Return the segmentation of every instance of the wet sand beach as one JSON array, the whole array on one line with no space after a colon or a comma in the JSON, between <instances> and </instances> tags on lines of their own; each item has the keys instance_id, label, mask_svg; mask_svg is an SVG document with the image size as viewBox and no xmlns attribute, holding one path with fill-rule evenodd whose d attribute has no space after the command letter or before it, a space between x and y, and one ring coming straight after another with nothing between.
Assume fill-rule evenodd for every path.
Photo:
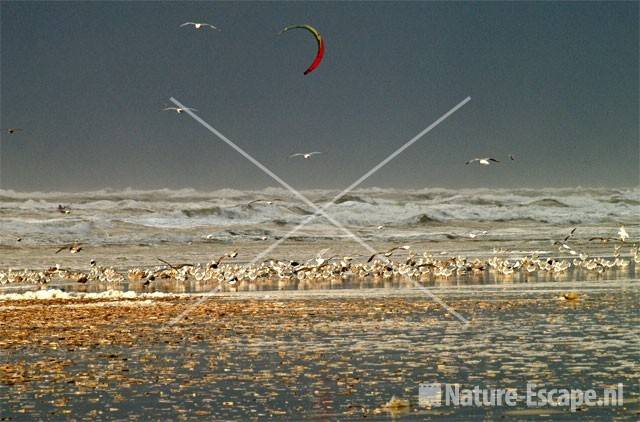
<instances>
[{"instance_id":1,"label":"wet sand beach","mask_svg":"<svg viewBox=\"0 0 640 422\"><path fill-rule=\"evenodd\" d=\"M163 418L212 417L216 419L260 418L387 419L392 417L449 419L512 416L523 419L541 415L576 418L566 407L527 409L522 402L516 408L423 408L418 403L418 383L433 381L523 389L528 381L550 386L597 389L622 383L626 386L623 407L580 407L580 417L638 419L639 301L637 282L616 282L590 288L578 300L566 301L560 291L542 287L536 292L501 287L498 294L471 294L464 291L442 290L437 293L471 322L465 326L416 289L378 289L302 292L265 292L220 294L190 308L198 299L191 296L142 297L128 300L90 299L3 301L0 305L0 335L3 360L0 378L0 394L3 398L2 418L57 418L71 414L79 418ZM383 407L393 395L410 400L409 408L391 409ZM173 326L170 321L188 308L191 312Z\"/></svg>"},{"instance_id":2,"label":"wet sand beach","mask_svg":"<svg viewBox=\"0 0 640 422\"><path fill-rule=\"evenodd\" d=\"M347 421L640 420L640 219L638 78L639 2L379 1L0 1L0 421L263 421Z\"/></svg>"},{"instance_id":3,"label":"wet sand beach","mask_svg":"<svg viewBox=\"0 0 640 422\"><path fill-rule=\"evenodd\" d=\"M76 194L64 198L44 193L40 202L9 192L3 220L10 229L0 235L0 400L0 419L182 419L202 417L220 420L260 419L381 420L397 419L576 418L636 420L638 416L639 307L636 191L584 190L570 200L560 198L564 191L482 193L471 199L452 191L401 192L372 190L335 205L352 229L379 253L376 257L319 220L259 259L255 259L309 213L292 204L247 208L255 193L232 192L219 196L195 192L116 192ZM519 392L516 407L429 406L419 402L419 384L435 382L469 388L500 388ZM621 406L527 406L523 396L529 382L548 388L604 390L623 384L624 400ZM77 202L69 215L50 214L61 199ZM610 208L610 218L593 214L590 207L594 201ZM625 243L617 238L620 223L634 236ZM457 213L458 219L441 218L441 208ZM371 210L386 211L371 221ZM595 235L614 240L590 241Z\"/></svg>"}]
</instances>

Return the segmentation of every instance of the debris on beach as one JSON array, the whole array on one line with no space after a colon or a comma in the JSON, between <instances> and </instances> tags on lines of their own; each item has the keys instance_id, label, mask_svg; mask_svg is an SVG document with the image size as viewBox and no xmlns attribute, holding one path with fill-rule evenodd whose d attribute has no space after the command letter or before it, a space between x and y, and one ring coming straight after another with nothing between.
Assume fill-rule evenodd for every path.
<instances>
[{"instance_id":1,"label":"debris on beach","mask_svg":"<svg viewBox=\"0 0 640 422\"><path fill-rule=\"evenodd\" d=\"M563 299L567 301L575 301L580 300L580 295L576 292L569 292L562 295Z\"/></svg>"},{"instance_id":2,"label":"debris on beach","mask_svg":"<svg viewBox=\"0 0 640 422\"><path fill-rule=\"evenodd\" d=\"M384 406L384 408L389 409L396 410L400 409L409 408L410 404L409 400L400 398L396 397L398 396L393 395L391 399Z\"/></svg>"}]
</instances>

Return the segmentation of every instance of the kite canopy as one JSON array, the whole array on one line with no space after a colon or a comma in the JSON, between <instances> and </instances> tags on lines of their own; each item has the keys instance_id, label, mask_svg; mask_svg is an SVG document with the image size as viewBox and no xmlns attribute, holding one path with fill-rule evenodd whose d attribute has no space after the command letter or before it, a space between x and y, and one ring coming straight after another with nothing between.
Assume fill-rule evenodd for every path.
<instances>
[{"instance_id":1,"label":"kite canopy","mask_svg":"<svg viewBox=\"0 0 640 422\"><path fill-rule=\"evenodd\" d=\"M323 58L324 54L325 46L324 41L322 37L318 31L310 25L305 24L303 25L291 25L284 28L280 33L281 34L289 30L294 29L305 29L311 33L315 38L318 44L318 48L316 56L314 60L309 67L305 70L304 75L306 75L310 73L318 67Z\"/></svg>"}]
</instances>

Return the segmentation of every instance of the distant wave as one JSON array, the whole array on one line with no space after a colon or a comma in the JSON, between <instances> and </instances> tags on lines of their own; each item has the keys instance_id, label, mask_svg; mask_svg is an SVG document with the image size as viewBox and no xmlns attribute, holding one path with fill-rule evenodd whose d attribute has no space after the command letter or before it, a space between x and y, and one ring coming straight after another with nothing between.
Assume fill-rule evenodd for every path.
<instances>
[{"instance_id":1,"label":"distant wave","mask_svg":"<svg viewBox=\"0 0 640 422\"><path fill-rule=\"evenodd\" d=\"M542 199L537 200L524 204L521 205L524 206L531 206L552 207L558 207L565 208L570 206L556 199L548 198L544 198Z\"/></svg>"},{"instance_id":2,"label":"distant wave","mask_svg":"<svg viewBox=\"0 0 640 422\"><path fill-rule=\"evenodd\" d=\"M152 242L162 240L201 238L209 232L221 236L252 236L285 226L298 224L316 211L284 189L270 188L258 191L247 191L228 189L205 192L189 189L134 190L130 189L71 193L57 192L34 192L30 193L0 190L0 222L4 230L0 235L0 244L10 242L18 236L30 242L84 239L93 234L95 242ZM560 225L589 224L615 224L619 222L637 222L640 214L640 189L572 188L518 189L454 189L431 188L409 190L374 188L354 190L338 200L327 212L343 224L365 230L379 226L426 230L455 222L476 223L536 223ZM310 190L301 192L315 203L321 205L332 199L339 192L327 190ZM322 216L311 222L316 234L322 226L331 226ZM71 208L71 214L63 215L56 210L59 203ZM254 199L279 199L271 205L264 202L248 205Z\"/></svg>"},{"instance_id":3,"label":"distant wave","mask_svg":"<svg viewBox=\"0 0 640 422\"><path fill-rule=\"evenodd\" d=\"M183 209L181 212L188 217L198 217L212 215L222 215L223 211L222 207L215 206L217 207L211 207L195 209Z\"/></svg>"},{"instance_id":4,"label":"distant wave","mask_svg":"<svg viewBox=\"0 0 640 422\"><path fill-rule=\"evenodd\" d=\"M416 217L415 220L415 224L418 225L427 225L438 224L443 222L443 220L430 216L426 214L422 214Z\"/></svg>"}]
</instances>

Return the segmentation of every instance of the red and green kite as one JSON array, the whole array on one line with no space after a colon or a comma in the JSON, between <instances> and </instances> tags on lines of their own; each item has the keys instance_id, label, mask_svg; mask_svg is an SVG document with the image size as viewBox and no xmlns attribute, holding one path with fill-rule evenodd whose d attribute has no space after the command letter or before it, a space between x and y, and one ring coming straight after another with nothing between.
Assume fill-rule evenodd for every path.
<instances>
[{"instance_id":1,"label":"red and green kite","mask_svg":"<svg viewBox=\"0 0 640 422\"><path fill-rule=\"evenodd\" d=\"M305 70L304 75L306 75L310 73L317 68L322 60L324 55L325 47L324 41L322 37L318 31L310 25L305 24L303 25L291 25L284 28L280 33L281 34L291 29L305 29L312 33L316 40L318 45L318 48L316 56L314 60L309 67Z\"/></svg>"}]
</instances>

